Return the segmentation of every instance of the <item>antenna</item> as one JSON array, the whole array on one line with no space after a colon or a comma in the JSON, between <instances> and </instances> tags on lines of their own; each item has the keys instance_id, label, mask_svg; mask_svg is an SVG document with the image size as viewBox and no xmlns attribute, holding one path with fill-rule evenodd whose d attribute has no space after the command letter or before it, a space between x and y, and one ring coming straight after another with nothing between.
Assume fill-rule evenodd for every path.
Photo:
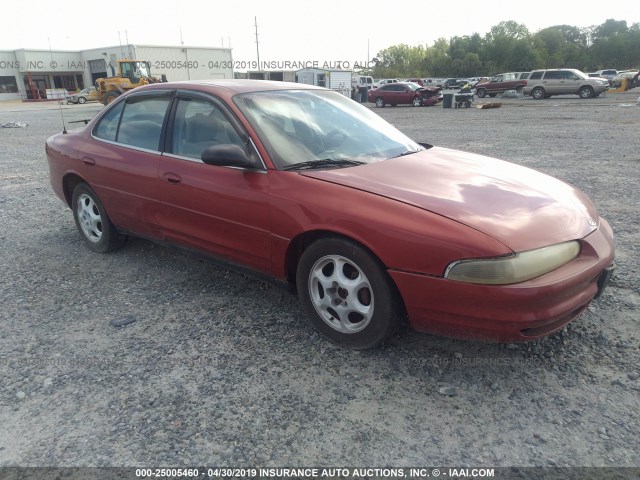
<instances>
[{"instance_id":1,"label":"antenna","mask_svg":"<svg viewBox=\"0 0 640 480\"><path fill-rule=\"evenodd\" d=\"M255 39L256 45L257 55L258 67L258 71L261 71L260 59L259 50L258 30L257 20L257 17L258 16L254 17L255 23L255 35L256 41Z\"/></svg>"},{"instance_id":2,"label":"antenna","mask_svg":"<svg viewBox=\"0 0 640 480\"><path fill-rule=\"evenodd\" d=\"M68 133L66 129L65 121L63 113L62 105L62 101L60 100L58 100L60 113L61 115L63 126L63 134L67 134Z\"/></svg>"}]
</instances>

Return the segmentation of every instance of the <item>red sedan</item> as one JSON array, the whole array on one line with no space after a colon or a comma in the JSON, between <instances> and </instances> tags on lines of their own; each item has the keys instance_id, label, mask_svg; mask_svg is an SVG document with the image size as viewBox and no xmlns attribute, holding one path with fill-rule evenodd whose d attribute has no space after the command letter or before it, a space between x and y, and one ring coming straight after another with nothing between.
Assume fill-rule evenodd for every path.
<instances>
[{"instance_id":1,"label":"red sedan","mask_svg":"<svg viewBox=\"0 0 640 480\"><path fill-rule=\"evenodd\" d=\"M80 234L89 249L102 253L121 247L129 234L191 248L278 280L295 288L311 323L331 341L353 348L368 348L384 342L407 314L415 329L449 336L499 341L529 341L557 330L581 313L605 287L613 268L614 249L611 229L584 194L563 182L523 167L487 157L415 143L371 111L337 93L312 86L279 82L222 81L167 83L137 88L103 109L84 129L49 137L46 147L53 190L72 211Z\"/></svg>"},{"instance_id":2,"label":"red sedan","mask_svg":"<svg viewBox=\"0 0 640 480\"><path fill-rule=\"evenodd\" d=\"M382 108L386 105L390 105L395 106L401 104L407 104L415 106L422 106L423 102L422 93L422 87L416 83L406 82L388 83L376 89L369 90L368 95L368 102L375 103L376 107Z\"/></svg>"}]
</instances>

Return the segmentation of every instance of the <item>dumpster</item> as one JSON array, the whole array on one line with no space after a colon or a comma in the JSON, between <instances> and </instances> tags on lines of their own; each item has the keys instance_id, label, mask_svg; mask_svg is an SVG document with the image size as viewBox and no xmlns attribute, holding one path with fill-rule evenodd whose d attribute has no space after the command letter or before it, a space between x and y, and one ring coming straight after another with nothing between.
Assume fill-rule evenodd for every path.
<instances>
[{"instance_id":1,"label":"dumpster","mask_svg":"<svg viewBox=\"0 0 640 480\"><path fill-rule=\"evenodd\" d=\"M452 108L454 94L452 93L447 93L443 94L443 108Z\"/></svg>"}]
</instances>

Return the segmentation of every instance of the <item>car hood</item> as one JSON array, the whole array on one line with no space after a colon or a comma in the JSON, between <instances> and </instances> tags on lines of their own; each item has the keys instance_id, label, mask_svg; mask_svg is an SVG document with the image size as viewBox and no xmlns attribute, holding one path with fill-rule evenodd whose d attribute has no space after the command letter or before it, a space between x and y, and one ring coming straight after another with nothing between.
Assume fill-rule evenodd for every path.
<instances>
[{"instance_id":1,"label":"car hood","mask_svg":"<svg viewBox=\"0 0 640 480\"><path fill-rule=\"evenodd\" d=\"M365 191L424 209L474 228L498 240L514 251L527 250L584 237L597 228L598 215L592 203L582 192L559 180L531 169L488 157L450 149L435 147L415 154L350 168L301 172L306 176Z\"/></svg>"}]
</instances>

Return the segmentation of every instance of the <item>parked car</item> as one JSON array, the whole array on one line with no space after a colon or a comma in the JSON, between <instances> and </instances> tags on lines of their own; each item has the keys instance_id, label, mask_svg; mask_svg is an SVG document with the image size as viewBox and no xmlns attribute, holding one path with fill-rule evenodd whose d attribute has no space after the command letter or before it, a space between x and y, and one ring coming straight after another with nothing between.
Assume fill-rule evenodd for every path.
<instances>
[{"instance_id":1,"label":"parked car","mask_svg":"<svg viewBox=\"0 0 640 480\"><path fill-rule=\"evenodd\" d=\"M296 288L307 317L324 336L341 345L361 349L379 344L392 334L406 313L415 329L448 336L501 341L530 341L560 329L587 308L593 298L602 293L611 274L614 248L611 228L583 193L559 180L518 165L483 156L414 142L369 109L335 92L310 85L256 80L214 80L197 82L163 83L137 87L104 108L82 129L52 136L46 143L51 185L56 194L72 211L80 236L90 251L107 252L123 246L128 234L197 250Z\"/></svg>"},{"instance_id":2,"label":"parked car","mask_svg":"<svg viewBox=\"0 0 640 480\"><path fill-rule=\"evenodd\" d=\"M379 108L389 105L396 106L400 104L410 104L414 106L422 106L421 87L415 83L407 82L398 82L396 83L390 83L383 85L379 88L374 90L370 90L368 94L368 101L374 103Z\"/></svg>"},{"instance_id":3,"label":"parked car","mask_svg":"<svg viewBox=\"0 0 640 480\"><path fill-rule=\"evenodd\" d=\"M443 79L442 85L443 89L454 89L459 88L464 85L468 83L466 78L448 78L444 80Z\"/></svg>"},{"instance_id":4,"label":"parked car","mask_svg":"<svg viewBox=\"0 0 640 480\"><path fill-rule=\"evenodd\" d=\"M428 79L423 79L423 85L427 87L443 87L443 79L433 78L426 78Z\"/></svg>"},{"instance_id":5,"label":"parked car","mask_svg":"<svg viewBox=\"0 0 640 480\"><path fill-rule=\"evenodd\" d=\"M70 95L65 98L67 104L71 103L78 104L83 104L89 101L99 101L99 94L95 87L88 87L74 94Z\"/></svg>"},{"instance_id":6,"label":"parked car","mask_svg":"<svg viewBox=\"0 0 640 480\"><path fill-rule=\"evenodd\" d=\"M423 80L418 78L411 78L404 81L414 83L422 87L425 86Z\"/></svg>"},{"instance_id":7,"label":"parked car","mask_svg":"<svg viewBox=\"0 0 640 480\"><path fill-rule=\"evenodd\" d=\"M609 87L609 83L606 79L592 78L580 71L575 69L549 69L533 71L528 77L527 84L523 89L524 95L530 95L535 99L540 99L547 98L553 95L574 94L586 99L595 97L606 91Z\"/></svg>"},{"instance_id":8,"label":"parked car","mask_svg":"<svg viewBox=\"0 0 640 480\"><path fill-rule=\"evenodd\" d=\"M374 86L374 88L379 88L384 85L391 83L397 83L401 81L398 79L380 79Z\"/></svg>"},{"instance_id":9,"label":"parked car","mask_svg":"<svg viewBox=\"0 0 640 480\"><path fill-rule=\"evenodd\" d=\"M499 94L503 93L508 90L515 90L521 93L528 80L521 78L523 72L510 72L508 73L503 73L492 77L490 81L476 85L476 93L478 97L483 98L488 95L494 97Z\"/></svg>"},{"instance_id":10,"label":"parked car","mask_svg":"<svg viewBox=\"0 0 640 480\"><path fill-rule=\"evenodd\" d=\"M605 69L603 70L599 70L595 72L599 77L607 79L610 83L619 72L617 70L613 69Z\"/></svg>"}]
</instances>

